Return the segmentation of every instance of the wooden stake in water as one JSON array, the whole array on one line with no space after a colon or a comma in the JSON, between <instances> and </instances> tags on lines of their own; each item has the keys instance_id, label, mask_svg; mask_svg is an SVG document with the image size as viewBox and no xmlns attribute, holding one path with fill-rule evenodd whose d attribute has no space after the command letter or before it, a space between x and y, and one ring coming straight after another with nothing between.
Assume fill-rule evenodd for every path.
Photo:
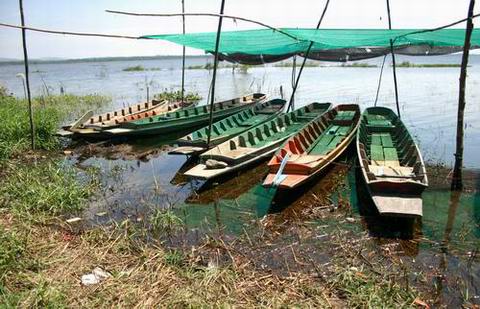
<instances>
[{"instance_id":1,"label":"wooden stake in water","mask_svg":"<svg viewBox=\"0 0 480 309\"><path fill-rule=\"evenodd\" d=\"M474 26L473 23L473 15L475 0L471 0L469 5L468 16L462 60L460 77L459 82L459 98L457 118L457 130L456 143L455 162L451 186L451 190L463 190L463 185L462 175L463 161L464 137L464 111L466 103L465 98L465 93L467 70L471 37L472 31Z\"/></svg>"},{"instance_id":2,"label":"wooden stake in water","mask_svg":"<svg viewBox=\"0 0 480 309\"><path fill-rule=\"evenodd\" d=\"M31 140L31 146L32 150L35 150L35 132L33 118L33 112L31 99L31 95L29 81L29 77L28 58L26 40L26 30L23 27L22 32L22 36L23 48L24 57L25 75L26 86L27 92L27 96L29 111L30 128ZM20 11L21 23L22 27L26 26L25 25L23 9L23 1L19 0L19 7Z\"/></svg>"},{"instance_id":3,"label":"wooden stake in water","mask_svg":"<svg viewBox=\"0 0 480 309\"><path fill-rule=\"evenodd\" d=\"M185 45L183 45L182 54L182 73L181 92L181 102L184 103L184 91L185 85L184 87L185 79L185 58L186 50ZM185 15L182 15L183 29L183 34L185 34ZM182 0L182 14L186 13L185 12L184 0Z\"/></svg>"},{"instance_id":4,"label":"wooden stake in water","mask_svg":"<svg viewBox=\"0 0 480 309\"><path fill-rule=\"evenodd\" d=\"M214 58L214 64L212 82L210 102L210 108L209 127L208 132L207 147L211 146L210 145L211 133L213 118L213 109L215 97L215 89L216 75L218 63L218 54L220 39L222 25L225 0L222 0L221 5L220 14L217 32L216 39Z\"/></svg>"}]
</instances>

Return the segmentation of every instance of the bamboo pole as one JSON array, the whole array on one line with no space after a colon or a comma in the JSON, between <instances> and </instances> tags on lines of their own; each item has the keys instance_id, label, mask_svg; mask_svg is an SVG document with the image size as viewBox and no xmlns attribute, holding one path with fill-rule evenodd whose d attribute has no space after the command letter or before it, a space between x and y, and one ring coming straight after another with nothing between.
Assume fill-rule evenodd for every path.
<instances>
[{"instance_id":1,"label":"bamboo pole","mask_svg":"<svg viewBox=\"0 0 480 309\"><path fill-rule=\"evenodd\" d=\"M315 42L311 41L308 47L306 52L303 56L303 61L301 66L296 80L294 85L287 110L288 113L292 107L293 108L294 97L296 90L297 90L299 81L305 65L307 59L312 47L313 47L314 43ZM327 0L323 11L318 23L317 24L316 29L320 29L319 28L327 11L330 0Z\"/></svg>"},{"instance_id":2,"label":"bamboo pole","mask_svg":"<svg viewBox=\"0 0 480 309\"><path fill-rule=\"evenodd\" d=\"M400 110L399 106L398 89L396 71L396 64L394 50L394 42L391 38L390 41L390 49L392 57L392 67L394 82L395 98L397 113L398 117L401 118ZM389 0L386 0L387 4L388 21L389 25L389 30L393 29L392 28L391 18L390 5Z\"/></svg>"},{"instance_id":3,"label":"bamboo pole","mask_svg":"<svg viewBox=\"0 0 480 309\"><path fill-rule=\"evenodd\" d=\"M401 115L399 105L398 88L397 84L396 67L396 63L393 45L393 41L394 40L390 39L390 47L392 58L392 65L393 71L394 85L395 95L397 114L400 119L401 117Z\"/></svg>"},{"instance_id":4,"label":"bamboo pole","mask_svg":"<svg viewBox=\"0 0 480 309\"><path fill-rule=\"evenodd\" d=\"M29 80L29 76L28 57L26 39L26 30L23 27L22 31L22 38L24 58L25 74L25 78L27 94L28 105L29 113L30 131L31 139L31 149L35 151L35 131L33 117L33 111L31 97L30 85ZM23 0L19 0L19 7L22 27L25 26L25 22L23 8Z\"/></svg>"},{"instance_id":5,"label":"bamboo pole","mask_svg":"<svg viewBox=\"0 0 480 309\"><path fill-rule=\"evenodd\" d=\"M468 16L462 60L460 77L459 80L459 97L457 119L457 130L456 143L455 162L451 186L451 190L463 190L463 185L462 173L463 163L464 137L464 111L466 103L465 98L466 79L470 45L471 36L474 25L473 24L473 15L475 0L470 0L468 12Z\"/></svg>"},{"instance_id":6,"label":"bamboo pole","mask_svg":"<svg viewBox=\"0 0 480 309\"><path fill-rule=\"evenodd\" d=\"M182 52L182 73L181 92L181 100L182 104L184 103L184 99L185 81L185 61L186 49L185 45L183 45ZM185 26L185 16L186 15L182 15L183 30L182 32L184 35L186 31ZM185 9L184 0L181 0L182 6L182 12L183 14L185 13Z\"/></svg>"},{"instance_id":7,"label":"bamboo pole","mask_svg":"<svg viewBox=\"0 0 480 309\"><path fill-rule=\"evenodd\" d=\"M220 41L221 31L223 19L223 14L224 10L225 0L221 0L221 5L220 14L217 32L216 39L214 58L214 66L213 71L212 82L210 102L210 107L209 126L208 133L207 146L209 149L211 137L211 133L213 118L213 110L215 98L215 87L216 77L218 62L218 53Z\"/></svg>"}]
</instances>

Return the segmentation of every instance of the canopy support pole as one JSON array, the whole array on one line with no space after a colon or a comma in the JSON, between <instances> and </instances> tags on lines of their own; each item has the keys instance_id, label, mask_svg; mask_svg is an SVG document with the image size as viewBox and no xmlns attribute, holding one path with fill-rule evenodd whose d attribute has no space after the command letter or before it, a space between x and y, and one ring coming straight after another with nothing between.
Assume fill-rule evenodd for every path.
<instances>
[{"instance_id":1,"label":"canopy support pole","mask_svg":"<svg viewBox=\"0 0 480 309\"><path fill-rule=\"evenodd\" d=\"M378 98L381 85L382 78L384 66L386 60L387 54L383 56L383 59L378 84L375 101L374 104L375 108L377 106ZM390 7L389 0L386 0L387 8L388 22L389 30L391 30L391 20Z\"/></svg>"},{"instance_id":2,"label":"canopy support pole","mask_svg":"<svg viewBox=\"0 0 480 309\"><path fill-rule=\"evenodd\" d=\"M386 54L383 58L381 69L381 70L378 83L374 105L376 107L377 105L381 83L383 74L384 66L386 59L387 55Z\"/></svg>"},{"instance_id":3,"label":"canopy support pole","mask_svg":"<svg viewBox=\"0 0 480 309\"><path fill-rule=\"evenodd\" d=\"M293 107L294 98L299 82L302 73L306 62L308 58L310 51L314 43L315 42L311 41L306 52L303 56L303 61L296 79L292 92L287 110L288 113ZM327 0L323 11L319 21L315 29L319 29L320 26L327 10L330 0Z\"/></svg>"},{"instance_id":4,"label":"canopy support pole","mask_svg":"<svg viewBox=\"0 0 480 309\"><path fill-rule=\"evenodd\" d=\"M457 120L457 127L456 146L454 170L453 173L451 186L451 190L463 190L463 184L462 173L463 163L464 137L464 111L466 103L465 98L465 94L467 70L469 55L469 51L471 43L471 36L474 25L473 24L473 15L475 0L470 0L464 45L462 59L461 70L459 82L459 98Z\"/></svg>"},{"instance_id":5,"label":"canopy support pole","mask_svg":"<svg viewBox=\"0 0 480 309\"><path fill-rule=\"evenodd\" d=\"M209 149L211 137L211 133L213 118L213 109L215 98L215 89L216 75L218 63L218 54L220 39L222 25L225 0L221 0L221 5L220 14L217 32L216 39L214 58L214 63L212 81L211 93L210 102L210 109L209 126L208 133L207 146Z\"/></svg>"},{"instance_id":6,"label":"canopy support pole","mask_svg":"<svg viewBox=\"0 0 480 309\"><path fill-rule=\"evenodd\" d=\"M184 97L185 81L185 62L186 48L183 44L182 53L182 72L181 91L181 102L183 105L184 101ZM182 14L183 32L181 33L185 34L185 15L183 15ZM181 0L182 6L182 13L184 14L185 12L184 0Z\"/></svg>"},{"instance_id":7,"label":"canopy support pole","mask_svg":"<svg viewBox=\"0 0 480 309\"><path fill-rule=\"evenodd\" d=\"M390 47L392 58L392 65L393 73L394 85L395 95L397 114L400 119L401 117L401 115L399 105L398 90L396 72L396 63L392 39L390 39Z\"/></svg>"},{"instance_id":8,"label":"canopy support pole","mask_svg":"<svg viewBox=\"0 0 480 309\"><path fill-rule=\"evenodd\" d=\"M393 44L393 40L391 38L390 40L390 49L392 57L392 67L394 83L395 97L396 106L397 112L398 117L401 118L400 110L399 106L398 89L396 73L396 63ZM388 21L389 25L389 30L393 29L392 28L391 19L390 7L389 0L386 0L387 4Z\"/></svg>"},{"instance_id":9,"label":"canopy support pole","mask_svg":"<svg viewBox=\"0 0 480 309\"><path fill-rule=\"evenodd\" d=\"M27 96L29 112L30 132L31 136L31 149L35 151L35 131L33 117L33 112L30 87L29 78L28 55L27 51L26 34L25 24L23 9L23 0L19 0L20 18L21 16L22 33L23 51L24 55L25 77L26 84Z\"/></svg>"}]
</instances>

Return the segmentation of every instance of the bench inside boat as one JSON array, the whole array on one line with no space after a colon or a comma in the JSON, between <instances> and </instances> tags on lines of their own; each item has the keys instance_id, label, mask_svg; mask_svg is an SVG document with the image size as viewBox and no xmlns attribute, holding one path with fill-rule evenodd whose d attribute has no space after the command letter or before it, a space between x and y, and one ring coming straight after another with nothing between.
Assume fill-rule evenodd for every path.
<instances>
[{"instance_id":1,"label":"bench inside boat","mask_svg":"<svg viewBox=\"0 0 480 309\"><path fill-rule=\"evenodd\" d=\"M226 135L233 136L238 134L244 131L248 128L253 127L266 121L282 110L286 102L285 100L276 99L257 105L255 107L238 113L224 119L213 124L212 125L211 142ZM208 135L208 126L188 135L180 140L179 139L179 144L183 144L181 140L191 141L200 140L206 142Z\"/></svg>"},{"instance_id":2,"label":"bench inside boat","mask_svg":"<svg viewBox=\"0 0 480 309\"><path fill-rule=\"evenodd\" d=\"M359 138L359 145L360 155L369 180L387 180L397 182L402 182L411 180L421 182L426 182L424 166L415 143L405 127L398 118L391 116L389 112L371 114L367 112L363 114L364 120L360 127Z\"/></svg>"},{"instance_id":3,"label":"bench inside boat","mask_svg":"<svg viewBox=\"0 0 480 309\"><path fill-rule=\"evenodd\" d=\"M202 158L220 160L232 164L247 160L253 155L263 148L267 148L271 145L275 145L284 140L305 126L309 122L313 120L329 109L330 103L322 104L318 103L314 103L287 114L280 115L276 118L252 129L213 148L202 156Z\"/></svg>"},{"instance_id":4,"label":"bench inside boat","mask_svg":"<svg viewBox=\"0 0 480 309\"><path fill-rule=\"evenodd\" d=\"M332 155L342 151L347 145L342 145L342 149L337 149L344 140L350 135L350 142L353 138L353 130L357 127L360 116L360 110L358 105L348 105L344 104L336 107L325 114L319 119L311 123L299 133L290 139L284 147L272 159L269 163L270 173L276 173L280 167L286 155L288 154L288 160L283 170L283 174L308 174L325 164L321 161L329 160Z\"/></svg>"}]
</instances>

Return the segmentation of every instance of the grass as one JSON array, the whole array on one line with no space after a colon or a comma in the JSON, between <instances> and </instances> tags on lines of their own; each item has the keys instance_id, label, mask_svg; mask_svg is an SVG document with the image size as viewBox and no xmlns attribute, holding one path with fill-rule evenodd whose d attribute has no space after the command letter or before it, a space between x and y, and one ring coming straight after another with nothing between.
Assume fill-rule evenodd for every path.
<instances>
[{"instance_id":1,"label":"grass","mask_svg":"<svg viewBox=\"0 0 480 309\"><path fill-rule=\"evenodd\" d=\"M7 209L11 213L30 220L41 220L46 217L56 216L79 211L85 208L87 199L95 190L97 183L94 175L89 175L82 180L75 169L57 161L48 161L35 164L7 164L4 172L5 176L0 183L0 209Z\"/></svg>"},{"instance_id":2,"label":"grass","mask_svg":"<svg viewBox=\"0 0 480 309\"><path fill-rule=\"evenodd\" d=\"M59 140L54 136L61 123L83 113L87 110L92 109L96 109L111 101L108 97L97 95L75 96L77 95L56 95L54 96L43 96L34 98L32 103L33 107L36 147L37 149L46 150L55 150L59 148ZM8 96L5 96L0 93L0 116L3 120L0 123L0 162L5 160L13 156L21 154L30 149L30 128L27 101Z\"/></svg>"},{"instance_id":3,"label":"grass","mask_svg":"<svg viewBox=\"0 0 480 309\"><path fill-rule=\"evenodd\" d=\"M235 265L220 266L213 260L204 263L195 250L186 254L165 250L161 247L149 246L137 241L132 235L121 230L93 229L77 235L69 233L67 229L60 229L49 226L33 227L21 223L11 229L24 229L28 244L19 259L33 259L38 266L35 270L24 267L8 270L4 278L0 302L13 307L61 307L67 305L73 307L210 307L266 307L293 306L322 307L328 306L325 291L307 276L294 274L289 278L281 278L268 272L259 272L249 263L237 257ZM82 275L91 272L94 267L100 267L111 273L112 277L97 285L89 287L79 285L79 280Z\"/></svg>"},{"instance_id":4,"label":"grass","mask_svg":"<svg viewBox=\"0 0 480 309\"><path fill-rule=\"evenodd\" d=\"M131 66L123 69L122 71L129 72L134 72L145 71L145 68L141 65L137 65L135 66Z\"/></svg>"},{"instance_id":5,"label":"grass","mask_svg":"<svg viewBox=\"0 0 480 309\"><path fill-rule=\"evenodd\" d=\"M412 63L408 61L404 61L399 64L396 65L396 67L405 68L454 68L461 67L461 65L459 64L418 64Z\"/></svg>"},{"instance_id":6,"label":"grass","mask_svg":"<svg viewBox=\"0 0 480 309\"><path fill-rule=\"evenodd\" d=\"M170 90L165 89L165 91L155 94L154 97L157 100L167 100L173 102L177 102L181 100L181 92L180 90L176 91ZM202 99L202 97L196 92L185 92L184 95L184 100L188 102L196 102Z\"/></svg>"},{"instance_id":7,"label":"grass","mask_svg":"<svg viewBox=\"0 0 480 309\"><path fill-rule=\"evenodd\" d=\"M170 235L174 232L178 231L183 228L184 223L172 210L168 209L167 210L156 208L150 218L151 225L153 230L157 232L163 232Z\"/></svg>"}]
</instances>

